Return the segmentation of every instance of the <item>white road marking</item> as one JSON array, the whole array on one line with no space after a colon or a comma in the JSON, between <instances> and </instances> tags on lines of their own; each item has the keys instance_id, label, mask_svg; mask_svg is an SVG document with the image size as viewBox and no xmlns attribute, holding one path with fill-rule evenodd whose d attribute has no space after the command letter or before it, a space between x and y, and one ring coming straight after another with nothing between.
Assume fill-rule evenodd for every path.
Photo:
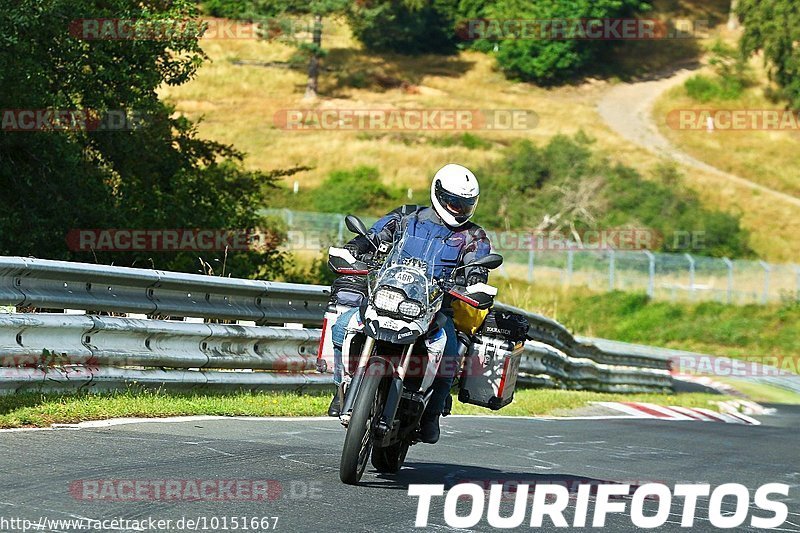
<instances>
[{"instance_id":1,"label":"white road marking","mask_svg":"<svg viewBox=\"0 0 800 533\"><path fill-rule=\"evenodd\" d=\"M738 413L723 413L704 408L689 408L674 406L661 406L649 403L627 402L592 402L598 405L624 413L634 418L675 421L706 421L748 425L761 425L759 421L746 415Z\"/></svg>"},{"instance_id":2,"label":"white road marking","mask_svg":"<svg viewBox=\"0 0 800 533\"><path fill-rule=\"evenodd\" d=\"M340 423L338 418L325 416L278 417L219 416L215 415L198 415L194 416L181 416L157 418L120 418L82 422L74 424L54 424L49 427L29 427L0 429L0 433L6 433L40 431L73 430L107 428L124 425L222 421L228 421L232 420L254 422L291 422L324 421ZM582 420L603 420L654 419L658 418L626 405L615 402L593 402L599 405L606 406L626 414L620 415L606 415L565 417L542 416L480 415L450 415L446 418L474 418L510 420L528 420L550 422L558 422ZM706 410L702 410L716 417L736 423L757 425L761 423L750 417L740 414L733 416ZM691 420L688 416L682 417L677 413L673 413L674 418L669 420ZM484 429L485 434L493 431Z\"/></svg>"}]
</instances>

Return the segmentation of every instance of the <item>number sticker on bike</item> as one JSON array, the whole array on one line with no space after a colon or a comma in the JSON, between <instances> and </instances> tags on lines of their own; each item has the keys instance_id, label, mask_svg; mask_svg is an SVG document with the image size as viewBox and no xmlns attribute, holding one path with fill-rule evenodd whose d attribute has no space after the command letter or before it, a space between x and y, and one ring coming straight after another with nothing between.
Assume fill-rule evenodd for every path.
<instances>
[{"instance_id":1,"label":"number sticker on bike","mask_svg":"<svg viewBox=\"0 0 800 533\"><path fill-rule=\"evenodd\" d=\"M414 276L411 274L407 272L399 272L394 276L396 280L402 283L406 283L406 284L414 282Z\"/></svg>"}]
</instances>

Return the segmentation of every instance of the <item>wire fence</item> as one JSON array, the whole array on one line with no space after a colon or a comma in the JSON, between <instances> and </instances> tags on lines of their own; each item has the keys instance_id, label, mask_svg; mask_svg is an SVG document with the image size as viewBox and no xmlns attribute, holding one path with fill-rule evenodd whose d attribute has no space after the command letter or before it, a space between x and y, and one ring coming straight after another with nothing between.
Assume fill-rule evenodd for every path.
<instances>
[{"instance_id":1,"label":"wire fence","mask_svg":"<svg viewBox=\"0 0 800 533\"><path fill-rule=\"evenodd\" d=\"M793 264L774 264L758 261L708 257L699 255L656 253L645 250L583 249L574 242L564 242L554 248L521 245L523 240L498 238L493 240L493 249L504 256L505 262L498 272L504 277L525 280L531 283L564 286L585 286L598 291L614 290L644 292L655 299L693 301L714 301L733 304L766 303L800 300L800 266ZM288 231L287 248L297 251L304 250L316 253L333 244L342 244L352 237L346 228L343 215L294 211L286 209L266 209L263 213L283 221ZM364 221L368 226L375 222L375 218L365 217Z\"/></svg>"}]
</instances>

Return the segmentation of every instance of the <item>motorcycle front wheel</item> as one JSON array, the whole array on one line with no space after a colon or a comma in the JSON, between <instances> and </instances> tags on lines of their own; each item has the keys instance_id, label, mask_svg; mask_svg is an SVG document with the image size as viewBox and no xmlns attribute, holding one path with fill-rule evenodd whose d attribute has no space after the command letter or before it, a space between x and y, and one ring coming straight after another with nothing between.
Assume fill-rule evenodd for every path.
<instances>
[{"instance_id":1,"label":"motorcycle front wheel","mask_svg":"<svg viewBox=\"0 0 800 533\"><path fill-rule=\"evenodd\" d=\"M357 484L363 474L372 449L372 430L376 417L379 417L383 409L384 398L380 386L383 376L384 364L375 360L368 365L364 377L361 382L348 426L340 462L340 478L343 483L352 485Z\"/></svg>"},{"instance_id":2,"label":"motorcycle front wheel","mask_svg":"<svg viewBox=\"0 0 800 533\"><path fill-rule=\"evenodd\" d=\"M398 472L401 468L406 456L409 446L408 441L402 441L386 447L373 447L371 460L372 464L378 472L382 473L393 474Z\"/></svg>"}]
</instances>

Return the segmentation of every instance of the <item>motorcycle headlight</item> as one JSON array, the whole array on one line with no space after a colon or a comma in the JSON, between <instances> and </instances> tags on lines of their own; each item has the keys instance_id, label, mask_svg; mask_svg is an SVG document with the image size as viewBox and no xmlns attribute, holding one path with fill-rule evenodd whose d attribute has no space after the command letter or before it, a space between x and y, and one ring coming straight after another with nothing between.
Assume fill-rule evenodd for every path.
<instances>
[{"instance_id":1,"label":"motorcycle headlight","mask_svg":"<svg viewBox=\"0 0 800 533\"><path fill-rule=\"evenodd\" d=\"M406 297L400 292L386 288L382 288L375 292L373 303L376 308L382 310L390 312L397 312L400 305Z\"/></svg>"},{"instance_id":2,"label":"motorcycle headlight","mask_svg":"<svg viewBox=\"0 0 800 533\"><path fill-rule=\"evenodd\" d=\"M422 314L423 310L422 306L420 303L413 300L405 300L399 304L398 309L401 314L409 318L416 318Z\"/></svg>"}]
</instances>

